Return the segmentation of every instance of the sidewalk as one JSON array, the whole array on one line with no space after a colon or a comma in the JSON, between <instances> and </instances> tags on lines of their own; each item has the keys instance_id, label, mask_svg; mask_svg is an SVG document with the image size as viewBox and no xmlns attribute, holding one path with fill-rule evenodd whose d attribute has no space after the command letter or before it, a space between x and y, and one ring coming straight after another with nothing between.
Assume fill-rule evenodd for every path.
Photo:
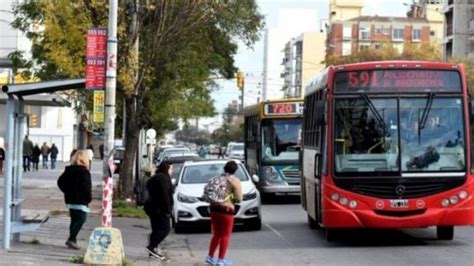
<instances>
[{"instance_id":1,"label":"sidewalk","mask_svg":"<svg viewBox=\"0 0 474 266\"><path fill-rule=\"evenodd\" d=\"M22 215L37 213L46 213L52 211L60 215L51 216L47 222L42 225L40 229L34 232L26 232L20 235L20 243L12 242L11 247L8 251L0 249L0 265L71 265L70 258L77 256L83 256L86 250L86 244L93 229L100 226L101 189L100 184L101 172L97 170L101 168L101 162L95 161L92 168L93 182L93 201L90 207L92 212L78 237L78 243L84 248L78 251L66 248L65 242L68 235L69 221L67 210L64 205L63 195L56 186L56 180L64 168L64 164L60 164L56 170L45 170L37 172L28 172L24 174L23 187L23 194L25 199L22 210ZM196 258L189 252L185 235L175 235L171 233L163 243L162 247L172 262L163 264L160 260L149 259L145 249L147 243L148 235L151 231L148 219L138 219L113 217L113 226L121 231L127 261L135 265L203 265L201 255ZM0 177L0 188L3 192L3 177ZM3 195L0 199L0 204L3 204ZM0 218L0 230L2 221Z\"/></svg>"}]
</instances>

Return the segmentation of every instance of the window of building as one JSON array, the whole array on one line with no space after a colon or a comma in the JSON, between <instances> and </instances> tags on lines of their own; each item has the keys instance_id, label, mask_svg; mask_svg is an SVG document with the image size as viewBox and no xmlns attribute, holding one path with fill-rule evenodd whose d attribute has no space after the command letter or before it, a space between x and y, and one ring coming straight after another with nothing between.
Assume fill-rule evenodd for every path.
<instances>
[{"instance_id":1,"label":"window of building","mask_svg":"<svg viewBox=\"0 0 474 266\"><path fill-rule=\"evenodd\" d=\"M351 39L352 37L352 27L344 27L343 30L343 38L346 39Z\"/></svg>"},{"instance_id":2,"label":"window of building","mask_svg":"<svg viewBox=\"0 0 474 266\"><path fill-rule=\"evenodd\" d=\"M419 29L413 29L412 38L413 41L419 41L421 38L421 30Z\"/></svg>"},{"instance_id":3,"label":"window of building","mask_svg":"<svg viewBox=\"0 0 474 266\"><path fill-rule=\"evenodd\" d=\"M389 35L390 33L390 28L386 27L388 28L383 28L383 34L385 35Z\"/></svg>"},{"instance_id":4,"label":"window of building","mask_svg":"<svg viewBox=\"0 0 474 266\"><path fill-rule=\"evenodd\" d=\"M370 38L370 33L369 29L365 28L360 28L359 33L359 38L363 40L369 40Z\"/></svg>"},{"instance_id":5,"label":"window of building","mask_svg":"<svg viewBox=\"0 0 474 266\"><path fill-rule=\"evenodd\" d=\"M380 49L381 48L381 44L379 43L375 43L374 46L375 49Z\"/></svg>"},{"instance_id":6,"label":"window of building","mask_svg":"<svg viewBox=\"0 0 474 266\"><path fill-rule=\"evenodd\" d=\"M360 45L359 48L361 50L365 50L369 49L369 45Z\"/></svg>"},{"instance_id":7,"label":"window of building","mask_svg":"<svg viewBox=\"0 0 474 266\"><path fill-rule=\"evenodd\" d=\"M396 40L403 40L404 36L404 29L398 28L394 29L393 30L393 39Z\"/></svg>"},{"instance_id":8,"label":"window of building","mask_svg":"<svg viewBox=\"0 0 474 266\"><path fill-rule=\"evenodd\" d=\"M343 57L345 55L350 55L351 53L351 46L352 46L351 42L344 42L342 46L342 53Z\"/></svg>"},{"instance_id":9,"label":"window of building","mask_svg":"<svg viewBox=\"0 0 474 266\"><path fill-rule=\"evenodd\" d=\"M377 27L379 28L375 28L375 33L379 35L382 34L383 30L382 27Z\"/></svg>"}]
</instances>

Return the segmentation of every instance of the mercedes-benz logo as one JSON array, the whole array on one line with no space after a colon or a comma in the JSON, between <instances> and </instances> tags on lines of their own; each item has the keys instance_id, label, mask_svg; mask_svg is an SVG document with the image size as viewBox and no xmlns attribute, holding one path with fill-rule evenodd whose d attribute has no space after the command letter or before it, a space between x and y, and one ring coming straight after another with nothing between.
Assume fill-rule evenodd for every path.
<instances>
[{"instance_id":1,"label":"mercedes-benz logo","mask_svg":"<svg viewBox=\"0 0 474 266\"><path fill-rule=\"evenodd\" d=\"M405 193L405 186L401 185L397 185L395 188L395 190L396 194L401 196L402 195Z\"/></svg>"}]
</instances>

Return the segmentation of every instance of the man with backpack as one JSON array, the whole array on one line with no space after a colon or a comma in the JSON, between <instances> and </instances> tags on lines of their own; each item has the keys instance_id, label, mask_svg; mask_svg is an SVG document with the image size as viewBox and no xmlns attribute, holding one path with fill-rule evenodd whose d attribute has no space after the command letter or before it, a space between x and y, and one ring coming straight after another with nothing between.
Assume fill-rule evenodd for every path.
<instances>
[{"instance_id":1,"label":"man with backpack","mask_svg":"<svg viewBox=\"0 0 474 266\"><path fill-rule=\"evenodd\" d=\"M238 168L236 161L228 161L224 167L224 174L220 176L215 177L210 180L204 189L204 199L210 202L210 211L212 231L212 236L209 248L209 252L206 258L207 263L219 265L230 265L231 261L225 258L226 253L229 245L234 223L235 203L238 203L242 201L242 192L240 179L234 175ZM219 248L219 253L217 258L213 257L218 246Z\"/></svg>"}]
</instances>

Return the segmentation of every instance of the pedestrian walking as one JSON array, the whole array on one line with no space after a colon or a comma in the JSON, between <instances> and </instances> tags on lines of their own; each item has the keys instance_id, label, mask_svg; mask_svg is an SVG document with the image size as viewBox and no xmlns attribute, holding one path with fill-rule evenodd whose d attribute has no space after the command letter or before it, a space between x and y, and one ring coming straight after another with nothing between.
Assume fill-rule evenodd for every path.
<instances>
[{"instance_id":1,"label":"pedestrian walking","mask_svg":"<svg viewBox=\"0 0 474 266\"><path fill-rule=\"evenodd\" d=\"M87 149L88 156L89 160L89 170L91 170L93 157L94 157L94 150L92 145L89 145Z\"/></svg>"},{"instance_id":2,"label":"pedestrian walking","mask_svg":"<svg viewBox=\"0 0 474 266\"><path fill-rule=\"evenodd\" d=\"M86 150L80 150L73 156L71 165L66 167L64 173L58 178L57 185L64 194L66 206L69 210L71 220L69 228L69 236L66 242L66 246L72 249L80 249L80 247L77 243L77 236L81 229L87 218L87 215L90 211L88 206L92 199L91 190L92 190L91 177L88 167L89 162Z\"/></svg>"},{"instance_id":3,"label":"pedestrian walking","mask_svg":"<svg viewBox=\"0 0 474 266\"><path fill-rule=\"evenodd\" d=\"M230 243L231 236L234 223L235 203L241 202L243 197L242 194L240 179L234 175L239 166L233 161L228 161L224 167L224 175L226 180L225 193L217 193L220 195L225 195L224 199L214 202L210 202L211 229L212 235L211 242L210 242L208 255L206 258L206 263L221 265L230 265L231 261L225 258L228 247ZM219 246L218 258L215 258L214 255Z\"/></svg>"},{"instance_id":4,"label":"pedestrian walking","mask_svg":"<svg viewBox=\"0 0 474 266\"><path fill-rule=\"evenodd\" d=\"M53 143L50 149L51 166L51 169L55 169L56 166L56 162L59 151L55 144Z\"/></svg>"},{"instance_id":5,"label":"pedestrian walking","mask_svg":"<svg viewBox=\"0 0 474 266\"><path fill-rule=\"evenodd\" d=\"M218 151L218 155L217 159L221 159L220 158L224 159L224 156L223 147L219 146Z\"/></svg>"},{"instance_id":6,"label":"pedestrian walking","mask_svg":"<svg viewBox=\"0 0 474 266\"><path fill-rule=\"evenodd\" d=\"M23 142L23 164L24 172L32 170L30 168L32 154L33 152L33 143L30 139L29 141L28 135L26 135Z\"/></svg>"},{"instance_id":7,"label":"pedestrian walking","mask_svg":"<svg viewBox=\"0 0 474 266\"><path fill-rule=\"evenodd\" d=\"M104 146L102 143L99 147L99 151L101 160L105 159L104 158Z\"/></svg>"},{"instance_id":8,"label":"pedestrian walking","mask_svg":"<svg viewBox=\"0 0 474 266\"><path fill-rule=\"evenodd\" d=\"M3 168L5 157L5 151L1 146L0 149L0 176L3 175Z\"/></svg>"},{"instance_id":9,"label":"pedestrian walking","mask_svg":"<svg viewBox=\"0 0 474 266\"><path fill-rule=\"evenodd\" d=\"M44 169L48 169L48 158L50 151L50 149L46 142L43 142L45 143L41 146L42 158L42 168Z\"/></svg>"},{"instance_id":10,"label":"pedestrian walking","mask_svg":"<svg viewBox=\"0 0 474 266\"><path fill-rule=\"evenodd\" d=\"M173 203L173 196L174 188L171 182L171 177L173 170L173 166L171 162L163 161L158 167L156 174L147 182L147 186L149 197L145 203L144 208L145 212L149 216L152 230L149 240L149 245L145 248L149 254L149 257L158 258L164 261L170 261L158 249L159 244L164 240L171 230L170 224L170 220Z\"/></svg>"},{"instance_id":11,"label":"pedestrian walking","mask_svg":"<svg viewBox=\"0 0 474 266\"><path fill-rule=\"evenodd\" d=\"M38 171L39 160L40 156L42 153L40 148L36 143L33 149L32 157L33 169L34 170Z\"/></svg>"}]
</instances>

